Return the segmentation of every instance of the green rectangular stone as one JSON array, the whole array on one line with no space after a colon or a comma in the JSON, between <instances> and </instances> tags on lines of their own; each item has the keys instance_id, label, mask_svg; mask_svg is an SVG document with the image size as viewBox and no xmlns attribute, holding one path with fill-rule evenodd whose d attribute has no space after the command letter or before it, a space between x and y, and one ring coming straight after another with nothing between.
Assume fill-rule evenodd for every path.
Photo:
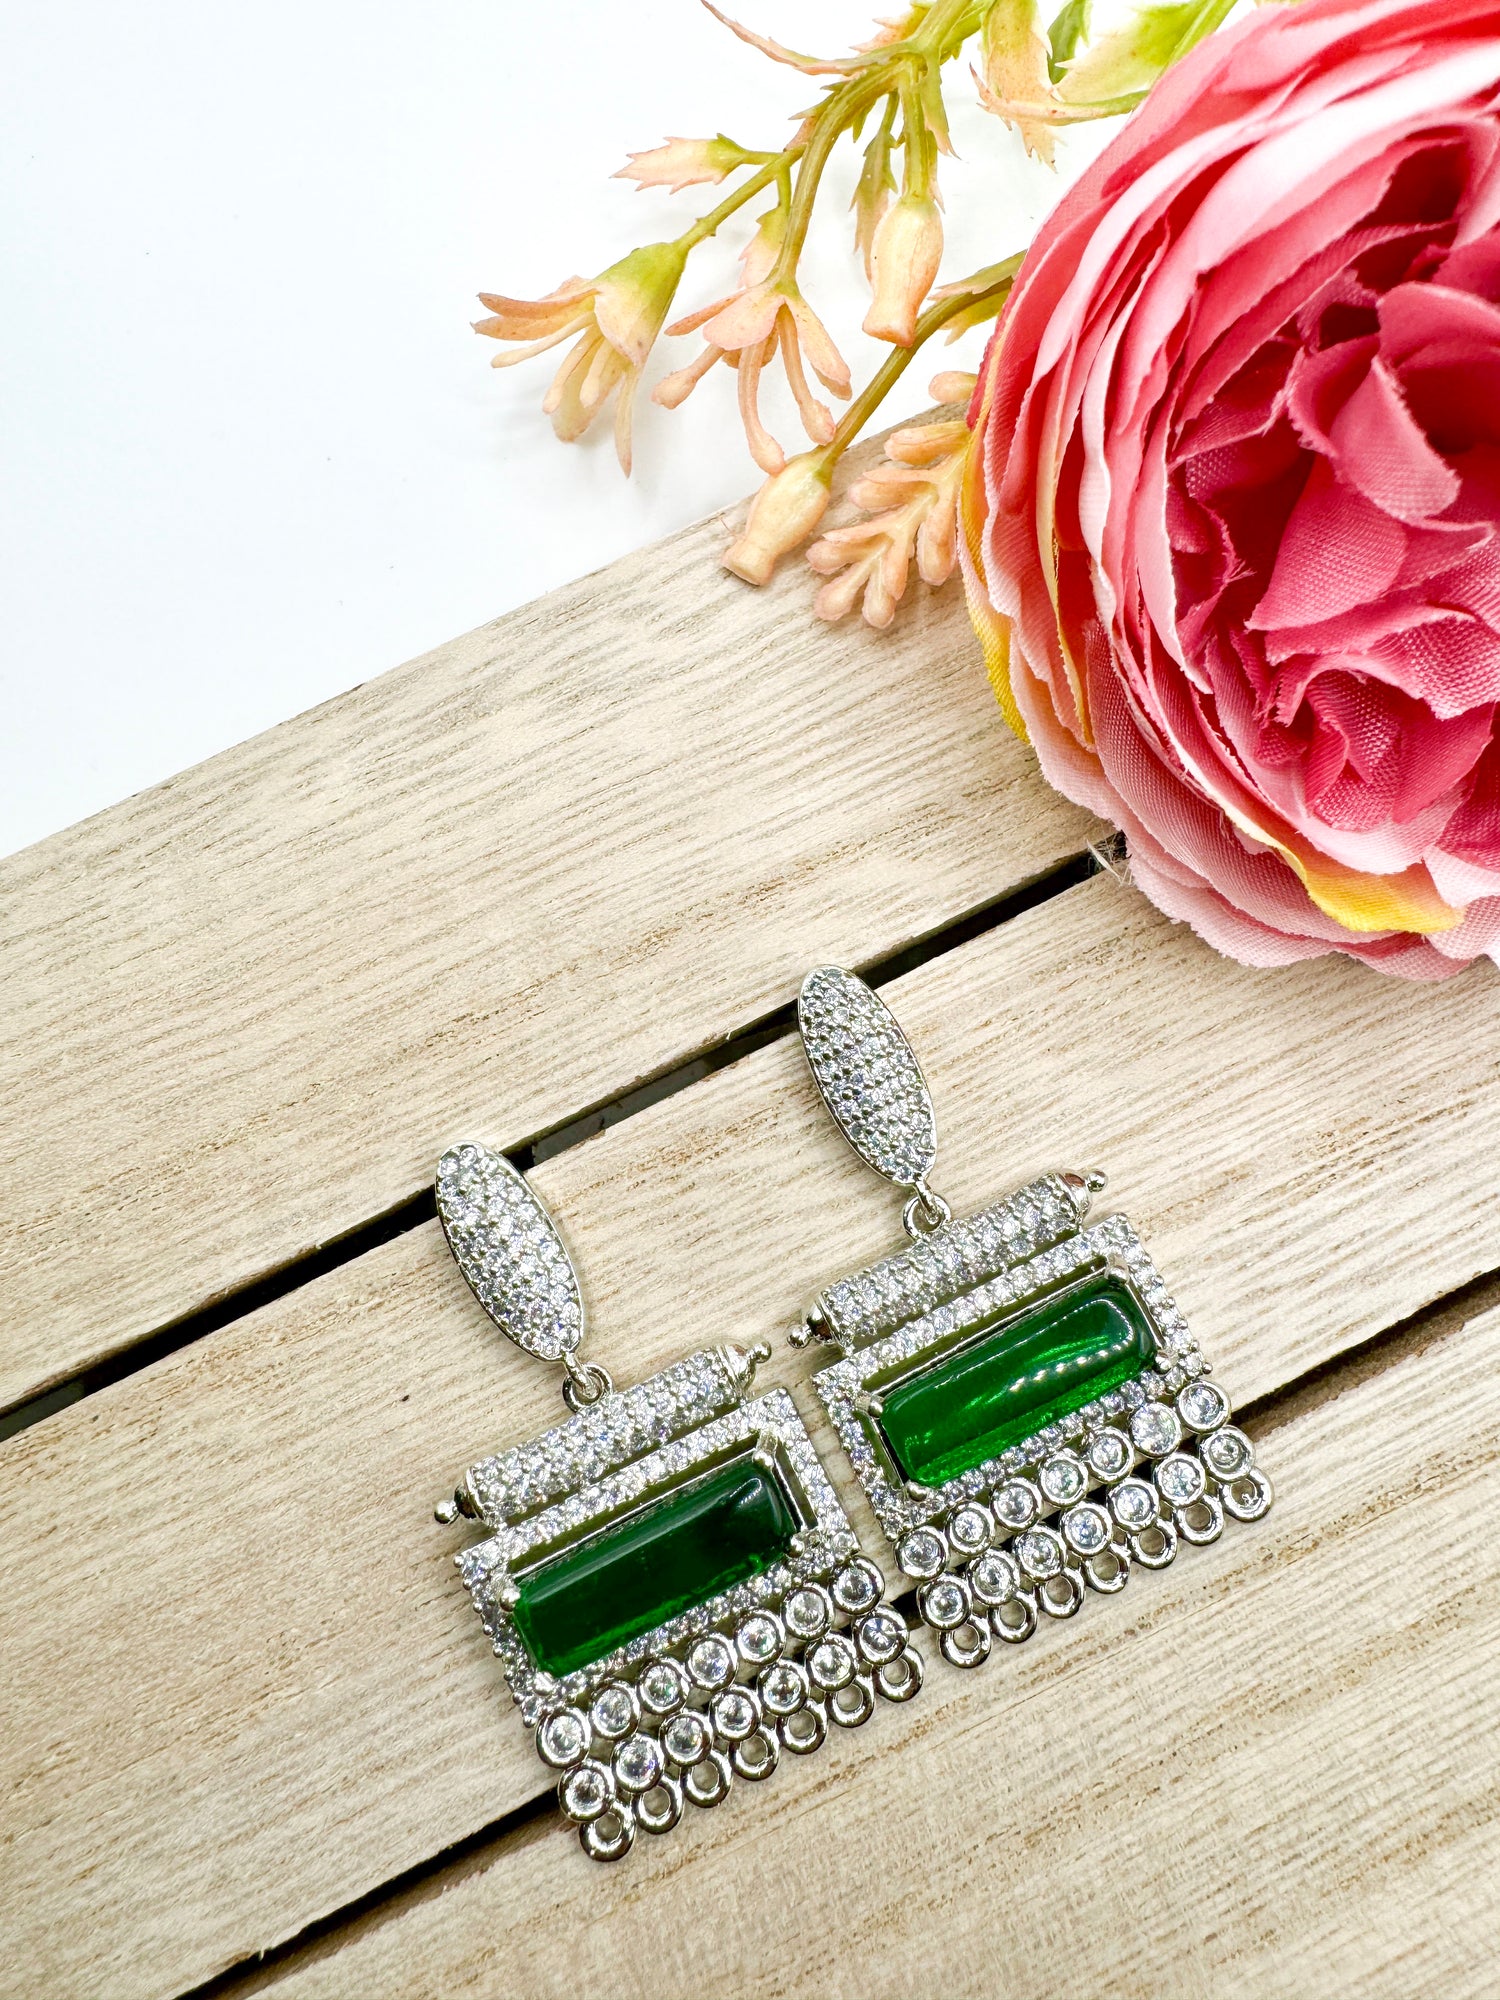
<instances>
[{"instance_id":1,"label":"green rectangular stone","mask_svg":"<svg viewBox=\"0 0 1500 2000\"><path fill-rule=\"evenodd\" d=\"M935 1488L973 1469L1134 1377L1155 1359L1155 1338L1143 1307L1125 1283L1106 1273L1008 1318L987 1335L982 1328L961 1347L882 1392L878 1426L901 1477Z\"/></svg>"},{"instance_id":2,"label":"green rectangular stone","mask_svg":"<svg viewBox=\"0 0 1500 2000\"><path fill-rule=\"evenodd\" d=\"M658 1625L755 1576L782 1559L802 1522L796 1505L778 1472L746 1454L683 1484L549 1557L518 1579L520 1594L511 1614L516 1628L537 1666L559 1677L611 1652Z\"/></svg>"}]
</instances>

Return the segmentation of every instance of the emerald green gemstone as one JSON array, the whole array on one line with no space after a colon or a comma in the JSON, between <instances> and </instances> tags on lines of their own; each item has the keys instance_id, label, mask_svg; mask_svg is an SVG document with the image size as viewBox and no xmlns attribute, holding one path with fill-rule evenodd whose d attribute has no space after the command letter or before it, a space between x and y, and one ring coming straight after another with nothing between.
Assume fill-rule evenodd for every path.
<instances>
[{"instance_id":1,"label":"emerald green gemstone","mask_svg":"<svg viewBox=\"0 0 1500 2000\"><path fill-rule=\"evenodd\" d=\"M902 1477L936 1487L969 1471L1134 1377L1155 1358L1154 1336L1144 1310L1126 1285L1106 1274L1016 1316L883 1393L878 1424Z\"/></svg>"},{"instance_id":2,"label":"emerald green gemstone","mask_svg":"<svg viewBox=\"0 0 1500 2000\"><path fill-rule=\"evenodd\" d=\"M744 1456L671 1491L637 1511L572 1544L519 1579L520 1594L512 1613L516 1628L537 1666L555 1675L567 1674L710 1598L764 1571L783 1556L802 1521L777 1472Z\"/></svg>"}]
</instances>

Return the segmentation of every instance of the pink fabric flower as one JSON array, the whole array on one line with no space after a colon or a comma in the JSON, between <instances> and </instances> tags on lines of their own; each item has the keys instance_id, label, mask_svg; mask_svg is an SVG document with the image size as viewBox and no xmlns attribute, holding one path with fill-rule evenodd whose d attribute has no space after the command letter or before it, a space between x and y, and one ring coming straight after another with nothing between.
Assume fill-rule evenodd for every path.
<instances>
[{"instance_id":1,"label":"pink fabric flower","mask_svg":"<svg viewBox=\"0 0 1500 2000\"><path fill-rule=\"evenodd\" d=\"M970 598L1000 700L1058 788L1126 830L1135 878L1160 907L1236 958L1264 967L1337 949L1411 978L1441 977L1500 943L1500 5L1474 0L1301 0L1258 13L1205 42L1174 69L1050 219L1028 255L976 389L965 517Z\"/></svg>"}]
</instances>

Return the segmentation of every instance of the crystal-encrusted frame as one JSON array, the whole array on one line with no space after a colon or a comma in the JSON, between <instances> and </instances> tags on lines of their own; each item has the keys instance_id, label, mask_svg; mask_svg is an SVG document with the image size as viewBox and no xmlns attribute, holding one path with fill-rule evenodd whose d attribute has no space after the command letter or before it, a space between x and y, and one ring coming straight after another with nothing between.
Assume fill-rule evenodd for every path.
<instances>
[{"instance_id":1,"label":"crystal-encrusted frame","mask_svg":"<svg viewBox=\"0 0 1500 2000\"><path fill-rule=\"evenodd\" d=\"M692 1354L628 1390L609 1390L539 1437L470 1466L453 1508L482 1520L492 1532L455 1559L540 1757L557 1775L558 1802L590 1859L609 1862L627 1855L638 1836L671 1832L688 1806L712 1809L739 1781L764 1782L786 1755L816 1755L831 1731L862 1727L881 1703L904 1703L920 1692L924 1669L903 1612L885 1601L885 1575L863 1553L788 1391L778 1388L750 1398L754 1370L767 1353L728 1346ZM716 1594L565 1676L539 1669L516 1627L513 1614L527 1571L726 1463L751 1456L779 1469L801 1521L784 1558L742 1584Z\"/></svg>"},{"instance_id":2,"label":"crystal-encrusted frame","mask_svg":"<svg viewBox=\"0 0 1500 2000\"><path fill-rule=\"evenodd\" d=\"M508 1458L514 1472L533 1464L578 1462L586 1451L604 1459L599 1472L550 1505L499 1519L494 1535L457 1556L460 1570L526 1724L533 1727L552 1706L585 1702L603 1685L754 1609L776 1609L788 1593L802 1584L824 1583L857 1552L857 1540L789 1394L779 1388L737 1406L640 1456L624 1423L612 1434L592 1410L581 1413ZM514 1572L534 1550L561 1551L631 1508L671 1491L735 1452L766 1446L781 1453L813 1518L797 1533L790 1558L559 1679L537 1668L514 1625L509 1606ZM493 1478L487 1483L491 1507L504 1491ZM484 1484L484 1466L470 1474L477 1493Z\"/></svg>"},{"instance_id":3,"label":"crystal-encrusted frame","mask_svg":"<svg viewBox=\"0 0 1500 2000\"><path fill-rule=\"evenodd\" d=\"M483 1520L494 1529L509 1526L550 1503L564 1499L658 1446L671 1442L739 1403L745 1383L732 1365L729 1351L721 1348L691 1353L635 1386L608 1393L561 1424L469 1468L465 1479Z\"/></svg>"},{"instance_id":4,"label":"crystal-encrusted frame","mask_svg":"<svg viewBox=\"0 0 1500 2000\"><path fill-rule=\"evenodd\" d=\"M992 1638L1019 1644L1036 1632L1040 1615L1070 1618L1092 1593L1111 1595L1126 1585L1134 1565L1157 1570L1172 1562L1180 1545L1217 1540L1227 1519L1260 1520L1274 1497L1248 1438L1231 1424L1229 1396L1207 1378L1205 1359L1144 1245L1125 1217L1116 1213L1013 1262L978 1284L949 1283L950 1296L818 1373L814 1382L904 1572L917 1583L916 1607L950 1664L971 1669L989 1656ZM878 1396L894 1383L986 1336L998 1315L1020 1314L1107 1271L1127 1285L1151 1327L1155 1359L1128 1381L939 1488L902 1481L878 1431ZM892 1308L889 1287L869 1305L867 1318ZM1037 1183L992 1214L1033 1199Z\"/></svg>"},{"instance_id":5,"label":"crystal-encrusted frame","mask_svg":"<svg viewBox=\"0 0 1500 2000\"><path fill-rule=\"evenodd\" d=\"M848 1353L880 1335L906 1325L965 1290L1021 1264L1076 1233L1088 1210L1091 1193L1081 1175L1045 1174L970 1217L954 1219L878 1263L830 1284L815 1301L811 1311L826 1333Z\"/></svg>"},{"instance_id":6,"label":"crystal-encrusted frame","mask_svg":"<svg viewBox=\"0 0 1500 2000\"><path fill-rule=\"evenodd\" d=\"M878 1518L894 1545L908 1529L936 1522L966 1500L981 1499L1043 1456L1163 1392L1173 1394L1208 1365L1138 1234L1124 1217L1116 1213L989 1278L815 1375L814 1382ZM1022 1311L1073 1281L1115 1267L1137 1297L1152 1329L1159 1364L1055 1425L1036 1432L1000 1456L936 1489L914 1489L889 1477L880 1448L872 1442L873 1422L858 1406L872 1384L896 1369L913 1369L960 1346L964 1335L1000 1311Z\"/></svg>"}]
</instances>

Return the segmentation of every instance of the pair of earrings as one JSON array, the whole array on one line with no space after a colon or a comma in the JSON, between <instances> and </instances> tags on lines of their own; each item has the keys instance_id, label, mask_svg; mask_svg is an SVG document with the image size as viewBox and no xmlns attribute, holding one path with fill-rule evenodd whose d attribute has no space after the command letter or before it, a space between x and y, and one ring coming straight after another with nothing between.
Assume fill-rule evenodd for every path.
<instances>
[{"instance_id":1,"label":"pair of earrings","mask_svg":"<svg viewBox=\"0 0 1500 2000\"><path fill-rule=\"evenodd\" d=\"M783 1756L816 1753L833 1727L852 1728L921 1690L924 1659L878 1565L864 1553L787 1390L753 1391L767 1345L698 1351L626 1391L579 1354L585 1318L578 1278L555 1226L528 1184L500 1154L470 1143L444 1154L437 1172L437 1210L458 1267L499 1329L527 1353L562 1366L569 1419L532 1441L472 1465L438 1519L473 1518L489 1533L455 1558L542 1760L559 1773L558 1801L591 1858L606 1861L728 1795L735 1779L766 1780ZM827 1287L790 1337L794 1346L829 1342L842 1352L814 1383L893 1551L917 1619L953 1667L976 1668L998 1641L1013 1644L1128 1582L1132 1567L1163 1568L1186 1543L1217 1540L1227 1516L1252 1522L1271 1506L1271 1488L1139 1238L1122 1215L1086 1222L1103 1175L1048 1174L964 1221L928 1185L937 1143L931 1098L911 1048L883 1002L853 974L828 966L807 976L797 1004L803 1048L824 1103L859 1156L904 1193L908 1247Z\"/></svg>"}]
</instances>

